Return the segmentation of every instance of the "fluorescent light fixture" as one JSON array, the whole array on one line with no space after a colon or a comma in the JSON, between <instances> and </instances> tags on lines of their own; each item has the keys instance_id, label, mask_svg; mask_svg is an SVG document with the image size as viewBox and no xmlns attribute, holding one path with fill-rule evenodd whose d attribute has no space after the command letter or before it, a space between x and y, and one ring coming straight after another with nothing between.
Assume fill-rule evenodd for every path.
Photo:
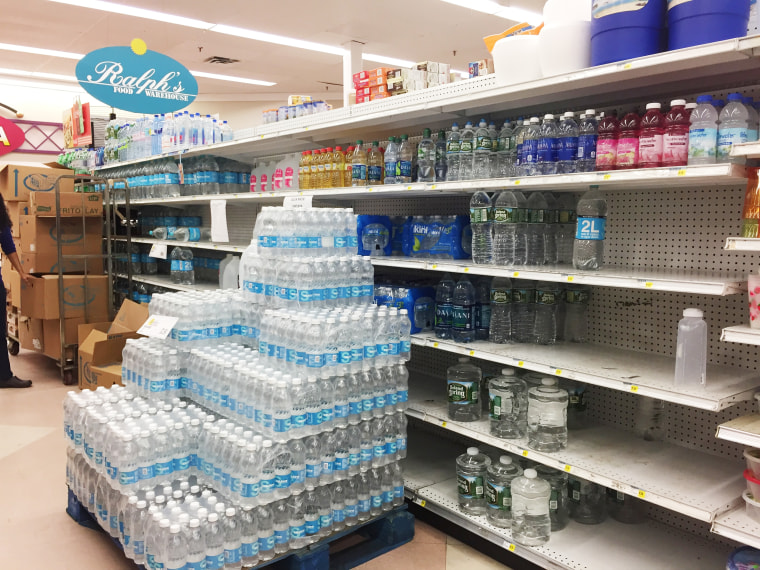
<instances>
[{"instance_id":1,"label":"fluorescent light fixture","mask_svg":"<svg viewBox=\"0 0 760 570\"><path fill-rule=\"evenodd\" d=\"M223 75L198 71L190 71L196 77L200 77L224 81L235 82L253 85L265 86L269 87L277 84L272 82L233 76Z\"/></svg>"},{"instance_id":2,"label":"fluorescent light fixture","mask_svg":"<svg viewBox=\"0 0 760 570\"><path fill-rule=\"evenodd\" d=\"M78 86L67 84L53 83L7 78L0 76L0 85L22 87L57 91L61 91L84 94L86 92Z\"/></svg>"},{"instance_id":3,"label":"fluorescent light fixture","mask_svg":"<svg viewBox=\"0 0 760 570\"><path fill-rule=\"evenodd\" d=\"M313 42L242 28L220 24L216 24L209 28L211 31L233 36L286 46L343 56L346 52L344 48Z\"/></svg>"},{"instance_id":4,"label":"fluorescent light fixture","mask_svg":"<svg viewBox=\"0 0 760 570\"><path fill-rule=\"evenodd\" d=\"M0 43L0 50L6 51L10 51L55 57L69 59L78 60L85 56L84 55L75 53L62 51L45 49L27 46L22 46L10 44Z\"/></svg>"},{"instance_id":5,"label":"fluorescent light fixture","mask_svg":"<svg viewBox=\"0 0 760 570\"><path fill-rule=\"evenodd\" d=\"M541 22L543 18L542 14L521 8L508 6L504 6L493 0L443 0L444 2L484 13L517 22L526 22L532 24L537 24Z\"/></svg>"},{"instance_id":6,"label":"fluorescent light fixture","mask_svg":"<svg viewBox=\"0 0 760 570\"><path fill-rule=\"evenodd\" d=\"M38 79L46 79L71 82L77 82L77 79L73 76L58 74L46 73L4 68L0 68L0 75L9 75L33 78Z\"/></svg>"},{"instance_id":7,"label":"fluorescent light fixture","mask_svg":"<svg viewBox=\"0 0 760 570\"><path fill-rule=\"evenodd\" d=\"M362 59L365 60L385 64L392 65L397 67L406 68L410 68L416 65L416 62L390 57L386 57L381 55L365 53L362 53Z\"/></svg>"},{"instance_id":8,"label":"fluorescent light fixture","mask_svg":"<svg viewBox=\"0 0 760 570\"><path fill-rule=\"evenodd\" d=\"M114 13L184 26L193 28L209 30L214 24L200 20L179 16L151 10L98 0L50 0L56 2L86 8L94 9Z\"/></svg>"}]
</instances>

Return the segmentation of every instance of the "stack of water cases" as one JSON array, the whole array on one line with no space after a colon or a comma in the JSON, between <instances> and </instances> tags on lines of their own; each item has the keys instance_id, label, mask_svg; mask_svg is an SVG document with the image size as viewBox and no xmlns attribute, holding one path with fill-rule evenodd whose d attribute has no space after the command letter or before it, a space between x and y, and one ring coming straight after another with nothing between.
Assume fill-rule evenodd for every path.
<instances>
[{"instance_id":1,"label":"stack of water cases","mask_svg":"<svg viewBox=\"0 0 760 570\"><path fill-rule=\"evenodd\" d=\"M409 318L405 311L372 305L374 274L368 261L349 252L356 251L356 219L350 210L265 208L257 221L251 246L245 252L241 266L241 291L154 294L150 313L178 317L168 339L130 339L123 350L123 387L68 394L65 405L65 429L70 446L67 476L70 488L138 563L161 564L170 568L232 568L265 561L392 509L403 502L403 479L399 463L406 455L407 362L411 347Z\"/></svg>"}]
</instances>

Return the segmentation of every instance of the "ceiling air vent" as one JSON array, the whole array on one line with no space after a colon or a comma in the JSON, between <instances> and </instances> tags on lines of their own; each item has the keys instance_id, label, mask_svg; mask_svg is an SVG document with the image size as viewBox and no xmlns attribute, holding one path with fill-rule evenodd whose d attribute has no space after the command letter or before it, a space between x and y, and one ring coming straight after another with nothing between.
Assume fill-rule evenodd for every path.
<instances>
[{"instance_id":1,"label":"ceiling air vent","mask_svg":"<svg viewBox=\"0 0 760 570\"><path fill-rule=\"evenodd\" d=\"M218 56L213 56L204 60L204 62L214 64L228 65L229 64L237 63L241 60L236 59Z\"/></svg>"}]
</instances>

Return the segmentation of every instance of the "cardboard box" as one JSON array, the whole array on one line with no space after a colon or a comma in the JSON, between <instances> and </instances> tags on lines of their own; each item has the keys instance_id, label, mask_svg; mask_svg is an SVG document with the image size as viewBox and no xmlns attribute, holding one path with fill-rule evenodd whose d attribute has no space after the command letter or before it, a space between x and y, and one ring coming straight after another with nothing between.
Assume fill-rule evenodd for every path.
<instances>
[{"instance_id":1,"label":"cardboard box","mask_svg":"<svg viewBox=\"0 0 760 570\"><path fill-rule=\"evenodd\" d=\"M403 78L403 72L401 68L395 68L397 69L392 69L387 72L386 75L386 79L389 80L396 78Z\"/></svg>"},{"instance_id":2,"label":"cardboard box","mask_svg":"<svg viewBox=\"0 0 760 570\"><path fill-rule=\"evenodd\" d=\"M12 224L11 233L14 238L20 238L20 231L21 221L20 216L29 214L29 202L7 202L6 206Z\"/></svg>"},{"instance_id":3,"label":"cardboard box","mask_svg":"<svg viewBox=\"0 0 760 570\"><path fill-rule=\"evenodd\" d=\"M370 96L370 101L371 101L388 98L391 95L388 93L377 93L379 94L374 94Z\"/></svg>"},{"instance_id":4,"label":"cardboard box","mask_svg":"<svg viewBox=\"0 0 760 570\"><path fill-rule=\"evenodd\" d=\"M58 260L56 252L20 253L19 256L22 264L26 272L32 274L58 274ZM63 261L63 273L84 273L86 266L88 275L98 275L103 273L104 262L102 257L93 257L87 259L65 258Z\"/></svg>"},{"instance_id":5,"label":"cardboard box","mask_svg":"<svg viewBox=\"0 0 760 570\"><path fill-rule=\"evenodd\" d=\"M8 280L3 274L3 279L6 287L10 288L12 305L17 308L20 308L21 290L21 283L20 274L13 269L8 261L3 261L3 271L7 267L9 268L8 272Z\"/></svg>"},{"instance_id":6,"label":"cardboard box","mask_svg":"<svg viewBox=\"0 0 760 570\"><path fill-rule=\"evenodd\" d=\"M374 77L369 79L369 87L384 86L386 83L386 79L383 75L382 77Z\"/></svg>"},{"instance_id":7,"label":"cardboard box","mask_svg":"<svg viewBox=\"0 0 760 570\"><path fill-rule=\"evenodd\" d=\"M371 90L370 86L365 88L359 89L356 90L356 94L357 98L360 97L367 97L371 95Z\"/></svg>"},{"instance_id":8,"label":"cardboard box","mask_svg":"<svg viewBox=\"0 0 760 570\"><path fill-rule=\"evenodd\" d=\"M57 360L61 358L60 319L53 319L51 320L43 320L43 351L45 355ZM68 345L76 345L78 341L78 327L86 322L83 317L65 318L64 325L64 342ZM75 359L76 351L73 346L67 349L66 359Z\"/></svg>"},{"instance_id":9,"label":"cardboard box","mask_svg":"<svg viewBox=\"0 0 760 570\"><path fill-rule=\"evenodd\" d=\"M101 320L108 315L108 277L104 275L87 277L81 276L65 275L63 279L64 291L62 300L65 318L80 317L88 317L90 321ZM21 314L40 319L56 319L60 318L59 305L58 275L45 275L31 278L32 285L21 285L19 276L20 302L13 305L19 307Z\"/></svg>"},{"instance_id":10,"label":"cardboard box","mask_svg":"<svg viewBox=\"0 0 760 570\"><path fill-rule=\"evenodd\" d=\"M356 98L356 103L358 104L366 102L369 102L371 99L369 95L363 96L365 95L357 95Z\"/></svg>"},{"instance_id":11,"label":"cardboard box","mask_svg":"<svg viewBox=\"0 0 760 570\"><path fill-rule=\"evenodd\" d=\"M469 63L469 72L470 78L475 77L487 75L492 73L493 68L491 60L485 59Z\"/></svg>"},{"instance_id":12,"label":"cardboard box","mask_svg":"<svg viewBox=\"0 0 760 570\"><path fill-rule=\"evenodd\" d=\"M101 217L103 211L102 194L98 193L70 193L59 195L60 212L62 217ZM56 195L52 193L34 193L30 195L29 206L29 215L40 217L56 217Z\"/></svg>"},{"instance_id":13,"label":"cardboard box","mask_svg":"<svg viewBox=\"0 0 760 570\"><path fill-rule=\"evenodd\" d=\"M19 328L18 335L20 347L24 349L39 352L43 352L44 348L44 339L43 320L22 315L19 319Z\"/></svg>"},{"instance_id":14,"label":"cardboard box","mask_svg":"<svg viewBox=\"0 0 760 570\"><path fill-rule=\"evenodd\" d=\"M388 89L386 85L380 85L382 86L372 87L370 90L370 96L373 96L381 94L386 94L388 93Z\"/></svg>"},{"instance_id":15,"label":"cardboard box","mask_svg":"<svg viewBox=\"0 0 760 570\"><path fill-rule=\"evenodd\" d=\"M20 201L24 202L29 200L30 194L38 192L45 193L54 192L56 182L61 176L74 174L72 170L57 168L49 168L42 165L28 166L30 165L7 164L0 167L0 190L6 202ZM73 177L60 180L60 193L74 193Z\"/></svg>"},{"instance_id":16,"label":"cardboard box","mask_svg":"<svg viewBox=\"0 0 760 570\"><path fill-rule=\"evenodd\" d=\"M61 241L63 254L80 254L102 253L102 219L98 217L86 218L84 225L81 218L65 218L61 220ZM56 221L54 218L30 216L21 216L21 247L24 252L31 253L57 253Z\"/></svg>"},{"instance_id":17,"label":"cardboard box","mask_svg":"<svg viewBox=\"0 0 760 570\"><path fill-rule=\"evenodd\" d=\"M125 300L113 322L105 322L79 325L78 332L79 350L78 354L79 372L79 385L81 389L89 388L93 389L99 386L109 387L114 384L121 384L121 365L122 351L127 340L141 337L135 332L148 319L148 311L147 306Z\"/></svg>"}]
</instances>

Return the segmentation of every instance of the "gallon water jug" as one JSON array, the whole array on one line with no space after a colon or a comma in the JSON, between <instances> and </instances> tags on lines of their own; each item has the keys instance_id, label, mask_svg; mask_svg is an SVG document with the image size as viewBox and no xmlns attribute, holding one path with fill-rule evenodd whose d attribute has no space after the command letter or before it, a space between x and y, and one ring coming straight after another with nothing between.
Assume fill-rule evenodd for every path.
<instances>
[{"instance_id":1,"label":"gallon water jug","mask_svg":"<svg viewBox=\"0 0 760 570\"><path fill-rule=\"evenodd\" d=\"M678 329L676 357L675 386L692 388L704 386L706 379L706 360L707 326L703 318L703 313L700 309L691 308L683 310L683 319L679 322Z\"/></svg>"},{"instance_id":2,"label":"gallon water jug","mask_svg":"<svg viewBox=\"0 0 760 570\"><path fill-rule=\"evenodd\" d=\"M668 5L668 49L673 50L708 43L745 36L747 32L750 10L750 0L669 0Z\"/></svg>"},{"instance_id":3,"label":"gallon water jug","mask_svg":"<svg viewBox=\"0 0 760 570\"><path fill-rule=\"evenodd\" d=\"M592 6L591 37L591 57L592 65L600 65L650 55L662 51L664 35L666 0L594 0Z\"/></svg>"}]
</instances>

